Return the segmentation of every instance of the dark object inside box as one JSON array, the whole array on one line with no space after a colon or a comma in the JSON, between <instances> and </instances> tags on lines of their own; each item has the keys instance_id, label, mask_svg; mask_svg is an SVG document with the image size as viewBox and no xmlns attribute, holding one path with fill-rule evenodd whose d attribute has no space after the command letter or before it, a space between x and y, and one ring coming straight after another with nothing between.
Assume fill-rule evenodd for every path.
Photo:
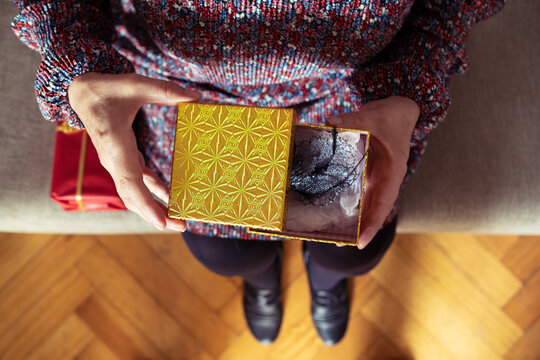
<instances>
[{"instance_id":1,"label":"dark object inside box","mask_svg":"<svg viewBox=\"0 0 540 360\"><path fill-rule=\"evenodd\" d=\"M293 161L289 182L289 195L287 201L287 213L284 229L281 233L272 232L271 234L293 238L343 243L353 245L357 243L359 232L361 208L364 183L364 172L369 134L364 131L302 125L297 125L295 129Z\"/></svg>"}]
</instances>

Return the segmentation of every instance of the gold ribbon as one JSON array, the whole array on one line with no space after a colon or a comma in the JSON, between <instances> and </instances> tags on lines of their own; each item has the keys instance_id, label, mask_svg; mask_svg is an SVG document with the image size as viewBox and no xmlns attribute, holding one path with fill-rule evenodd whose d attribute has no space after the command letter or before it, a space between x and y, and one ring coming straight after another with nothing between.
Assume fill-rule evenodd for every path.
<instances>
[{"instance_id":1,"label":"gold ribbon","mask_svg":"<svg viewBox=\"0 0 540 360\"><path fill-rule=\"evenodd\" d=\"M79 207L79 210L84 212L85 208L82 199L82 184L84 175L85 161L87 149L87 135L86 131L83 131L82 135L80 151L78 172L77 179L76 195L75 198Z\"/></svg>"},{"instance_id":2,"label":"gold ribbon","mask_svg":"<svg viewBox=\"0 0 540 360\"><path fill-rule=\"evenodd\" d=\"M56 130L62 132L66 134L70 134L78 132L84 130L74 128L68 125L69 124L63 121L61 121L57 123Z\"/></svg>"}]
</instances>

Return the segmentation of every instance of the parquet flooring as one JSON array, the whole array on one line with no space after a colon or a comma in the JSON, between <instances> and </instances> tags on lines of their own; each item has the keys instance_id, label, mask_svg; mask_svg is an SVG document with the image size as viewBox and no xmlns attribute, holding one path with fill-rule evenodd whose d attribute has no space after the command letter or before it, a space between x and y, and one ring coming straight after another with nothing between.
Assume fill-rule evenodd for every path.
<instances>
[{"instance_id":1,"label":"parquet flooring","mask_svg":"<svg viewBox=\"0 0 540 360\"><path fill-rule=\"evenodd\" d=\"M449 234L400 235L379 266L368 275L354 279L351 291L353 299L349 329L343 341L334 347L325 347L313 328L309 312L309 291L299 242L286 242L283 279L285 312L283 326L278 340L272 346L262 346L253 339L246 326L241 307L241 279L220 277L208 271L192 257L182 239L176 235L130 236L85 236L0 234L0 359L12 360L21 359L201 359L495 359L540 359L540 237L500 236L480 236Z\"/></svg>"}]
</instances>

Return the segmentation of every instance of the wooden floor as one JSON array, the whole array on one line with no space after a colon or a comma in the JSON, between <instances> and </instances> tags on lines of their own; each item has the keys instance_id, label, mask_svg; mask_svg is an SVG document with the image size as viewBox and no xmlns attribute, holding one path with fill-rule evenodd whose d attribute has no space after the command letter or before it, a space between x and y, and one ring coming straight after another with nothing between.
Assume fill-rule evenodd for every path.
<instances>
[{"instance_id":1,"label":"wooden floor","mask_svg":"<svg viewBox=\"0 0 540 360\"><path fill-rule=\"evenodd\" d=\"M355 279L352 290L353 300L349 329L343 341L335 347L326 347L317 336L310 319L308 287L299 242L287 242L285 250L284 285L285 316L280 336L274 344L266 347L258 344L247 330L241 311L241 280L223 278L213 274L197 263L179 236L73 236L0 234L0 358L9 360L22 359L232 359L520 359L540 359L540 237L490 237L463 235L400 235L380 265L369 275Z\"/></svg>"}]
</instances>

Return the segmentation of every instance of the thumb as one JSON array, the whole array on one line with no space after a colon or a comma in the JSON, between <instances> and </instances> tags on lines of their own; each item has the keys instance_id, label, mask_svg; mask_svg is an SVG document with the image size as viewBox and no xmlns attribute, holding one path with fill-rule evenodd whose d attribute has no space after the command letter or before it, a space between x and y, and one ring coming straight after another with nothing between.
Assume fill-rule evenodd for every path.
<instances>
[{"instance_id":1,"label":"thumb","mask_svg":"<svg viewBox=\"0 0 540 360\"><path fill-rule=\"evenodd\" d=\"M353 129L362 130L369 130L373 125L371 119L367 118L360 110L355 112L351 112L339 115L332 116L326 119L326 124L329 126L336 126L336 127Z\"/></svg>"},{"instance_id":2,"label":"thumb","mask_svg":"<svg viewBox=\"0 0 540 360\"><path fill-rule=\"evenodd\" d=\"M200 92L193 90L186 89L171 81L156 79L140 75L135 75L135 83L133 87L134 92L143 104L151 104L169 106L173 106L180 102L193 101L197 101L201 99L202 95Z\"/></svg>"}]
</instances>

